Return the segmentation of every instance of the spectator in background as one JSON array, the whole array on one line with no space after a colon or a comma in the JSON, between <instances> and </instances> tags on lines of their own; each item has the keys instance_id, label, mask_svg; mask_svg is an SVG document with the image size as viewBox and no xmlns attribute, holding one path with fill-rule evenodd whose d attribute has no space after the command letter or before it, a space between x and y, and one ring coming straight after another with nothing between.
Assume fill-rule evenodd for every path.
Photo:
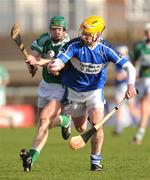
<instances>
[{"instance_id":1,"label":"spectator in background","mask_svg":"<svg viewBox=\"0 0 150 180\"><path fill-rule=\"evenodd\" d=\"M135 135L133 139L133 142L136 144L141 144L144 136L145 134L146 128L148 124L148 120L150 116L150 22L148 23L146 23L144 29L145 37L144 35L144 40L141 41L136 43L133 47L133 57L132 59L138 70L138 86L140 94L139 93L141 104L140 102L141 110L141 118L139 126Z\"/></svg>"},{"instance_id":2,"label":"spectator in background","mask_svg":"<svg viewBox=\"0 0 150 180\"><path fill-rule=\"evenodd\" d=\"M0 65L0 107L2 107L6 105L6 100L7 96L6 92L6 88L10 81L9 73L8 73L7 69L3 66Z\"/></svg>"}]
</instances>

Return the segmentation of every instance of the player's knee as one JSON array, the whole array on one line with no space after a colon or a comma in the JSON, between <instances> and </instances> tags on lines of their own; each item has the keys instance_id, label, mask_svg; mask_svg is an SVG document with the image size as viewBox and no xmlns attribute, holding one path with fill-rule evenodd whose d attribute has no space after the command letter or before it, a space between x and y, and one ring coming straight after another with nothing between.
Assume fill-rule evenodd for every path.
<instances>
[{"instance_id":1,"label":"player's knee","mask_svg":"<svg viewBox=\"0 0 150 180\"><path fill-rule=\"evenodd\" d=\"M44 119L43 120L47 118L48 116L50 119L53 118L55 116L55 112L42 111L40 117L40 119Z\"/></svg>"},{"instance_id":2,"label":"player's knee","mask_svg":"<svg viewBox=\"0 0 150 180\"><path fill-rule=\"evenodd\" d=\"M54 112L49 114L47 113L41 113L41 114L40 118L42 123L44 123L48 121L49 121L50 124L56 116L57 114L58 113Z\"/></svg>"}]
</instances>

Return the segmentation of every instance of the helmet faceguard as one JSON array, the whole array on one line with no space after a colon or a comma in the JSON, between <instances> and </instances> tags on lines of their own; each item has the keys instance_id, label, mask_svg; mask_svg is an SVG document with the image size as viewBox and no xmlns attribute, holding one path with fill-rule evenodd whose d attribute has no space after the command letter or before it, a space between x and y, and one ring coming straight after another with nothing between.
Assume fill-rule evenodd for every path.
<instances>
[{"instance_id":1,"label":"helmet faceguard","mask_svg":"<svg viewBox=\"0 0 150 180\"><path fill-rule=\"evenodd\" d=\"M49 27L52 28L63 28L65 31L67 28L67 23L66 19L62 16L54 16L50 21Z\"/></svg>"},{"instance_id":2,"label":"helmet faceguard","mask_svg":"<svg viewBox=\"0 0 150 180\"><path fill-rule=\"evenodd\" d=\"M79 36L83 37L82 38L83 43L89 45L97 41L97 40L100 36L105 28L105 23L102 17L94 15L92 16L90 16L83 21L80 26L79 31Z\"/></svg>"}]
</instances>

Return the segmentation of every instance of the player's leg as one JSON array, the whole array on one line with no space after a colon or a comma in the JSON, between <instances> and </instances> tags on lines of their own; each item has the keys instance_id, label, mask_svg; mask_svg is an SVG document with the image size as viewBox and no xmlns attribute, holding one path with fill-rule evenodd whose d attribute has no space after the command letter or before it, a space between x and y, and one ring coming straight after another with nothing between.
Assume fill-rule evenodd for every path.
<instances>
[{"instance_id":1,"label":"player's leg","mask_svg":"<svg viewBox=\"0 0 150 180\"><path fill-rule=\"evenodd\" d=\"M128 114L127 116L128 110L126 105L123 106L125 107L121 107L115 114L115 128L113 134L116 135L120 134L122 133L125 126L125 124L129 124L128 121ZM127 87L127 84L125 83L121 83L123 84L120 84L116 86L114 99L115 101L114 100L115 104L116 104L120 103L123 98L124 98Z\"/></svg>"},{"instance_id":2,"label":"player's leg","mask_svg":"<svg viewBox=\"0 0 150 180\"><path fill-rule=\"evenodd\" d=\"M39 126L41 112L43 111L44 107L46 107L46 106L51 100L51 96L46 96L42 95L41 97L41 93L38 97L37 104L37 112L36 121L36 125ZM41 90L43 94L44 91L44 87L40 86L39 85L40 92Z\"/></svg>"},{"instance_id":3,"label":"player's leg","mask_svg":"<svg viewBox=\"0 0 150 180\"><path fill-rule=\"evenodd\" d=\"M140 95L138 96L141 96L141 119L138 130L137 131L134 137L133 142L136 144L141 144L144 137L150 114L150 105L149 107L150 101L150 78L142 78L140 81L140 85L139 87L140 91Z\"/></svg>"},{"instance_id":4,"label":"player's leg","mask_svg":"<svg viewBox=\"0 0 150 180\"><path fill-rule=\"evenodd\" d=\"M40 115L43 109L43 107L41 108L42 107L38 107L37 110L36 122L35 122L38 127L38 124L40 120Z\"/></svg>"},{"instance_id":5,"label":"player's leg","mask_svg":"<svg viewBox=\"0 0 150 180\"><path fill-rule=\"evenodd\" d=\"M69 138L70 134L71 118L68 114L64 115L63 114L60 116L58 115L62 112L63 106L62 108L62 103L60 101L56 100L52 100L51 103L46 106L45 111L44 111L41 113L42 119L46 119L47 115L48 116L50 121L49 128L52 128L57 126L61 127L62 135L65 140Z\"/></svg>"},{"instance_id":6,"label":"player's leg","mask_svg":"<svg viewBox=\"0 0 150 180\"><path fill-rule=\"evenodd\" d=\"M60 102L56 100L53 100L51 101L47 104L43 110L40 115L40 123L38 129L37 134L33 142L33 143L32 147L39 151L41 151L41 150L43 147L45 143L44 141L43 143L43 140L46 135L47 138L49 128L51 128L59 125L61 123L57 121L54 121L54 120L57 114L58 115L61 111L61 104Z\"/></svg>"},{"instance_id":7,"label":"player's leg","mask_svg":"<svg viewBox=\"0 0 150 180\"><path fill-rule=\"evenodd\" d=\"M72 117L72 119L74 123L74 125L77 131L81 133L82 132L86 130L87 128L87 116L83 115L85 116L76 117Z\"/></svg>"},{"instance_id":8,"label":"player's leg","mask_svg":"<svg viewBox=\"0 0 150 180\"><path fill-rule=\"evenodd\" d=\"M68 99L69 99L73 102L71 102L69 110L75 125L76 129L81 132L82 131L86 129L87 123L87 112L88 110L90 122L93 124L96 124L102 119L104 110L104 99L103 90L100 89L98 90L87 92L74 92L73 90L69 91L71 93L68 93ZM94 171L102 171L102 166L100 165L101 155L101 149L103 142L104 135L103 134L103 130L101 127L92 138L91 147L92 145L92 153L90 154L90 158L91 170Z\"/></svg>"},{"instance_id":9,"label":"player's leg","mask_svg":"<svg viewBox=\"0 0 150 180\"><path fill-rule=\"evenodd\" d=\"M141 112L139 98L135 99L137 98L133 99L132 98L129 102L128 100L128 106L129 112L133 120L134 121L138 122L141 118Z\"/></svg>"},{"instance_id":10,"label":"player's leg","mask_svg":"<svg viewBox=\"0 0 150 180\"><path fill-rule=\"evenodd\" d=\"M90 97L86 102L87 109L88 111L89 119L92 123L94 125L100 122L104 115L104 94L103 89L99 89L92 92ZM103 127L100 127L92 137L91 140L91 152L90 156L91 170L94 171L102 171L103 169L100 163L102 158L101 151L103 143L104 138Z\"/></svg>"},{"instance_id":11,"label":"player's leg","mask_svg":"<svg viewBox=\"0 0 150 180\"><path fill-rule=\"evenodd\" d=\"M27 149L21 149L20 154L21 159L23 164L22 163L24 171L30 171L31 169L31 163L32 165L35 160L36 160L40 153L39 151L33 148L30 148L29 153ZM39 95L38 99L37 106L38 107L36 120L37 130L37 134L39 129L39 128L41 124L40 119L40 115L45 106L47 105L48 101L45 97L40 97ZM48 134L45 134L45 137L41 140L43 141L42 143L43 145L45 141L46 142ZM36 138L36 135L33 141L34 142Z\"/></svg>"},{"instance_id":12,"label":"player's leg","mask_svg":"<svg viewBox=\"0 0 150 180\"><path fill-rule=\"evenodd\" d=\"M49 119L50 118L42 118L42 112L45 114L46 112L47 107L49 107L49 103L43 110L41 113L39 119L37 132L33 141L32 147L29 149L29 153L26 149L22 149L20 153L20 156L23 162L24 171L30 171L31 169L31 164L33 165L34 161L35 162L39 155L41 150L45 144L47 140L48 136ZM29 158L31 158L31 161L28 161ZM29 162L31 163L28 163Z\"/></svg>"},{"instance_id":13,"label":"player's leg","mask_svg":"<svg viewBox=\"0 0 150 180\"><path fill-rule=\"evenodd\" d=\"M82 132L86 130L87 128L87 116L86 107L85 103L76 102L72 102L72 104L68 107L70 108L69 111L70 109L69 115L70 113L75 127L77 131L81 133Z\"/></svg>"},{"instance_id":14,"label":"player's leg","mask_svg":"<svg viewBox=\"0 0 150 180\"><path fill-rule=\"evenodd\" d=\"M100 165L101 157L102 159L101 155L101 151L103 143L104 137L103 129L101 126L101 129L100 127L92 137L91 140L91 153L90 158L91 166L91 170L96 171L100 171L102 170L102 166ZM94 125L100 122L101 119L103 118L104 110L103 108L96 107L94 108L89 110L89 118L91 122L92 120L93 125Z\"/></svg>"},{"instance_id":15,"label":"player's leg","mask_svg":"<svg viewBox=\"0 0 150 180\"><path fill-rule=\"evenodd\" d=\"M150 101L150 94L149 94L145 96L144 96L141 102L141 119L138 130L137 131L134 138L134 143L137 144L141 144L144 137L145 133L149 118L150 114L150 105L149 107Z\"/></svg>"},{"instance_id":16,"label":"player's leg","mask_svg":"<svg viewBox=\"0 0 150 180\"><path fill-rule=\"evenodd\" d=\"M100 166L101 154L101 150L103 142L103 130L101 127L93 136L91 140L91 146L92 148L90 156L91 170L94 171L102 171L103 169L101 164ZM86 130L87 126L87 116L85 115L77 117L71 117L74 123L74 125L78 132L82 132ZM103 109L102 112L99 111L99 107L98 109L93 109L89 112L90 116L89 118L92 119L92 124L96 124L97 122L97 120L102 119ZM100 114L98 113L100 112ZM76 115L77 116L77 112Z\"/></svg>"},{"instance_id":17,"label":"player's leg","mask_svg":"<svg viewBox=\"0 0 150 180\"><path fill-rule=\"evenodd\" d=\"M70 117L67 116L59 118L59 116L57 116L61 111L62 106L60 102L56 100L52 100L52 101L48 103L41 113L40 116L40 120L36 135L33 141L32 147L30 148L29 152L25 150L26 154L26 158L25 158L24 150L25 149L21 150L20 156L21 155L23 162L23 166L25 165L24 169L26 169L26 171L31 170L31 165L29 164L27 164L29 154L30 156L32 161L30 161L30 163L34 163L38 157L42 149L46 143L47 141L49 129L50 128L58 126L65 127L65 129L68 124L70 125ZM69 137L70 136L70 132L69 134L66 133L65 135Z\"/></svg>"},{"instance_id":18,"label":"player's leg","mask_svg":"<svg viewBox=\"0 0 150 180\"><path fill-rule=\"evenodd\" d=\"M116 112L115 117L115 128L113 134L116 135L121 134L123 131L123 127L124 129L123 124L123 118L125 118L123 115L123 110L121 107L120 110ZM115 102L115 104L119 104L117 103L122 102L120 100L116 99Z\"/></svg>"},{"instance_id":19,"label":"player's leg","mask_svg":"<svg viewBox=\"0 0 150 180\"><path fill-rule=\"evenodd\" d=\"M30 155L32 162L32 166L34 162L35 162L39 155L42 149L46 143L47 141L49 129L49 127L51 128L59 125L61 123L56 120L55 122L54 119L61 111L61 104L60 102L56 100L53 100L47 104L43 110L40 115L40 119L38 127L37 132L33 141L32 146L29 151L29 154L27 151L27 158L25 159L23 154L24 150L20 151L22 152L20 153L24 161L23 163L25 164L28 159L28 155ZM31 171L31 166L30 169Z\"/></svg>"},{"instance_id":20,"label":"player's leg","mask_svg":"<svg viewBox=\"0 0 150 180\"><path fill-rule=\"evenodd\" d=\"M61 85L56 85L51 84L51 91L46 94L47 92L43 95L43 97L39 97L38 102L38 107L42 108L43 107L44 107L41 113L40 114L40 120L38 126L37 132L35 138L34 138L32 146L29 151L29 155L31 156L32 160L32 164L35 162L46 142L48 137L48 129L62 124L62 127L64 122L54 118L61 112L62 105L61 107L60 99L63 97L64 91L64 90ZM44 97L44 96L45 94L50 96ZM25 159L22 158L24 164ZM52 95L53 97L54 95L55 99L53 99ZM20 155L22 154L22 150L20 154ZM48 88L47 84L45 84L47 87ZM48 104L46 103L49 102ZM28 167L27 169L29 169ZM52 99L54 100L51 100Z\"/></svg>"},{"instance_id":21,"label":"player's leg","mask_svg":"<svg viewBox=\"0 0 150 180\"><path fill-rule=\"evenodd\" d=\"M45 132L45 137L46 137L47 132L46 134L44 127L46 123L46 128L47 126L47 122L49 118L49 128L55 127L56 126L60 126L64 134L63 138L66 139L68 138L70 134L68 128L70 125L70 117L55 118L60 113L62 109L62 105L61 100L64 99L65 93L65 89L62 85L53 83L47 84L49 83L42 82L40 86L40 88L41 86L39 94L43 97L39 97L38 103L38 107L44 107L44 109L40 115L40 127L38 132L41 132L42 134L42 129L44 134ZM49 92L45 92L45 88L47 91ZM40 140L41 143L42 139L42 137ZM44 141L45 138L44 137L43 140Z\"/></svg>"}]
</instances>

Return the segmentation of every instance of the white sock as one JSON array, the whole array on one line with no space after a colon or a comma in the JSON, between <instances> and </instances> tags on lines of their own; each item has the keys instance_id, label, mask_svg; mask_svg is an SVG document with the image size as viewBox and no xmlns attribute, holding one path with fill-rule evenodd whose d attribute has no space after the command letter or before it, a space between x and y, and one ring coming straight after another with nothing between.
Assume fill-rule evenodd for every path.
<instances>
[{"instance_id":1,"label":"white sock","mask_svg":"<svg viewBox=\"0 0 150 180\"><path fill-rule=\"evenodd\" d=\"M100 163L101 158L102 159L101 155L97 155L91 154L90 156L90 160L91 164L94 164L99 165Z\"/></svg>"}]
</instances>

